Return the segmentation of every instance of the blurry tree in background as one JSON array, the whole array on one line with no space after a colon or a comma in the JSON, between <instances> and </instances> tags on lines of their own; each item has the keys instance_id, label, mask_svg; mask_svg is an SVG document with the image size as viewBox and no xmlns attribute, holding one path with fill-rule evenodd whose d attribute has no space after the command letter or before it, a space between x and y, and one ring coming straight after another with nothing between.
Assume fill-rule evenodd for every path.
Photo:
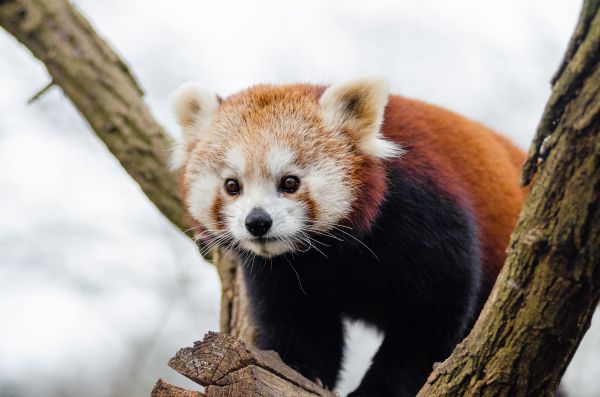
<instances>
[{"instance_id":1,"label":"blurry tree in background","mask_svg":"<svg viewBox=\"0 0 600 397\"><path fill-rule=\"evenodd\" d=\"M474 330L446 362L436 368L420 396L460 395L547 395L555 388L589 324L600 293L600 117L600 27L599 0L584 1L581 17L561 67L553 83L553 91L529 155L523 179L527 183L536 175L528 200L511 241L507 263ZM165 167L169 140L142 101L142 93L125 64L105 42L97 36L87 21L65 0L5 0L0 2L0 24L26 46L45 64L55 84L61 87L95 131L156 206L185 233L190 233L190 222L185 216L175 177ZM253 332L247 316L246 301L235 258L215 250L212 255L222 281L221 330L251 342Z\"/></svg>"}]
</instances>

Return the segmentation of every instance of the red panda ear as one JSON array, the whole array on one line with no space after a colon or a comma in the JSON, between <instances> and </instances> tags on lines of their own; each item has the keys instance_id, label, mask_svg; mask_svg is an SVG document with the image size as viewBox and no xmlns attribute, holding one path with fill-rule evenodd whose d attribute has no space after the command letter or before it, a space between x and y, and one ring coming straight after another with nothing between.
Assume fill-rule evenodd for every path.
<instances>
[{"instance_id":1,"label":"red panda ear","mask_svg":"<svg viewBox=\"0 0 600 397\"><path fill-rule=\"evenodd\" d=\"M181 127L183 135L183 142L176 145L173 149L171 164L172 168L176 169L181 167L185 161L185 157L188 147L199 139L206 131L209 125L213 115L220 105L221 99L213 92L207 90L195 84L188 83L183 85L175 91L171 98L171 103L173 111L178 123Z\"/></svg>"},{"instance_id":2,"label":"red panda ear","mask_svg":"<svg viewBox=\"0 0 600 397\"><path fill-rule=\"evenodd\" d=\"M195 84L188 83L178 88L172 96L171 102L173 111L179 124L182 128L185 140L196 139L205 131L214 113L218 108L220 103L220 99L215 93L205 89Z\"/></svg>"},{"instance_id":3,"label":"red panda ear","mask_svg":"<svg viewBox=\"0 0 600 397\"><path fill-rule=\"evenodd\" d=\"M330 130L347 132L356 143L359 150L366 154L381 158L389 158L398 156L402 153L402 149L394 143L385 139L381 133L381 128L385 107L387 103L389 92L389 87L386 81L382 79L362 79L333 85L325 90L319 101L322 116L326 126Z\"/></svg>"}]
</instances>

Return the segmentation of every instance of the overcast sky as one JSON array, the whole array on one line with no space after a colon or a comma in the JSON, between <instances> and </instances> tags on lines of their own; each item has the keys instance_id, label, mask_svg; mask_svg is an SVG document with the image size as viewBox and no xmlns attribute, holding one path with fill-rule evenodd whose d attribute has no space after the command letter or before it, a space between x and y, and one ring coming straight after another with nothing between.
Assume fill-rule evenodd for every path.
<instances>
[{"instance_id":1,"label":"overcast sky","mask_svg":"<svg viewBox=\"0 0 600 397\"><path fill-rule=\"evenodd\" d=\"M219 284L213 268L200 260L194 247L152 206L56 86L31 106L26 100L50 81L45 68L4 31L0 31L0 314L0 397L41 396L146 396L159 376L181 385L191 385L165 365L176 350L201 338L207 330L218 330ZM168 108L169 95L179 84L193 79L225 96L255 83L311 82L328 83L369 75L386 77L395 93L442 105L486 124L512 138L520 147L527 148L550 91L549 81L559 63L575 24L580 2L560 0L350 1L157 1L80 0L75 3L103 37L122 55L140 82L153 113L171 133L178 134ZM587 338L566 381L573 396L599 396L600 331L597 326ZM348 392L357 384L378 339L373 332L353 325L347 371L339 391Z\"/></svg>"}]
</instances>

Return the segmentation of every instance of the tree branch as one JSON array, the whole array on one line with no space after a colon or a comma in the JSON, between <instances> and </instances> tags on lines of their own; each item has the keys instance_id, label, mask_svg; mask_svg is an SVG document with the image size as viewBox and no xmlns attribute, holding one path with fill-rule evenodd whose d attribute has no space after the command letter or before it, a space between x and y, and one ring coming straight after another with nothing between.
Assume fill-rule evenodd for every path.
<instances>
[{"instance_id":1,"label":"tree branch","mask_svg":"<svg viewBox=\"0 0 600 397\"><path fill-rule=\"evenodd\" d=\"M167 168L171 140L152 115L143 100L142 91L124 62L97 34L81 14L66 0L0 0L0 25L27 47L46 67L52 78L53 83L59 86L84 117L95 132L147 196L167 218L188 236L192 237L191 224L180 196L176 177ZM222 329L245 340L252 340L253 330L249 324L243 288L236 274L237 269L231 257L218 255L214 261L221 277L223 309L221 313ZM206 259L212 259L213 252Z\"/></svg>"},{"instance_id":2,"label":"tree branch","mask_svg":"<svg viewBox=\"0 0 600 397\"><path fill-rule=\"evenodd\" d=\"M597 49L597 43L598 37L594 37L594 33L591 29L591 24L596 17L600 0L586 0L583 5L578 24L572 36L560 66L552 79L553 90L529 150L528 157L523 167L522 180L522 185L528 185L536 172L538 164L543 161L546 156L551 143L547 142L552 133L556 130L565 106L575 94L582 84L582 77L588 74L596 64L598 54L594 53Z\"/></svg>"},{"instance_id":3,"label":"tree branch","mask_svg":"<svg viewBox=\"0 0 600 397\"><path fill-rule=\"evenodd\" d=\"M555 389L589 325L600 296L600 16L598 12L599 1L586 1L574 37L553 86L553 92L546 108L524 172L524 182L529 182L537 170L532 187L509 245L507 260L484 309L470 334L444 363L436 367L418 396L550 396Z\"/></svg>"},{"instance_id":4,"label":"tree branch","mask_svg":"<svg viewBox=\"0 0 600 397\"><path fill-rule=\"evenodd\" d=\"M54 81L50 81L49 83L33 95L27 102L28 104L32 104L33 103L49 91L54 85Z\"/></svg>"},{"instance_id":5,"label":"tree branch","mask_svg":"<svg viewBox=\"0 0 600 397\"><path fill-rule=\"evenodd\" d=\"M468 395L487 396L548 396L555 388L589 324L600 295L600 68L600 17L598 13L599 0L587 0L584 4L579 24L554 82L553 91L530 151L523 175L524 184L533 182L530 193L510 243L507 262L480 317L471 333L445 362L437 366L418 396ZM81 15L65 0L0 0L0 25L15 36L45 64L55 83L61 87L114 155L168 219L184 231L189 227L175 179L165 168L169 138L152 117L143 102L141 91L122 60L99 38ZM265 387L283 387L275 375L298 388L301 382L283 368L276 369L252 361L218 376L219 382L227 378L229 383L217 384L206 383L209 397L211 389L230 393L239 390L241 379L246 379L266 394ZM220 257L216 262L225 288L231 288L230 293L223 291L224 330L235 333L249 325L231 313L245 313L244 307L234 300L239 294L239 280L236 276L236 265L230 258ZM227 355L218 344L209 344L205 353L220 352ZM314 394L325 396L311 384L299 388ZM190 352L196 370L204 365L194 356L196 347ZM162 390L170 389L177 393L185 392L163 384Z\"/></svg>"},{"instance_id":6,"label":"tree branch","mask_svg":"<svg viewBox=\"0 0 600 397\"><path fill-rule=\"evenodd\" d=\"M203 341L194 343L193 347L183 348L170 360L169 365L175 370L197 383L206 387L205 393L207 397L242 397L251 396L274 397L288 396L305 397L336 397L333 393L310 381L294 370L285 365L276 352L272 351L264 351L248 346L243 342L229 335L209 332L205 337ZM164 397L176 397L176 394L165 394ZM156 393L150 397L160 397ZM159 385L165 382L159 380Z\"/></svg>"},{"instance_id":7,"label":"tree branch","mask_svg":"<svg viewBox=\"0 0 600 397\"><path fill-rule=\"evenodd\" d=\"M183 231L191 227L184 210L176 181L166 166L170 140L160 125L154 120L142 99L142 91L120 57L97 35L87 21L65 0L31 0L15 1L5 0L0 5L0 25L13 35L44 63L55 84L60 86L97 134L150 199L166 217Z\"/></svg>"},{"instance_id":8,"label":"tree branch","mask_svg":"<svg viewBox=\"0 0 600 397\"><path fill-rule=\"evenodd\" d=\"M206 395L200 392L187 390L172 385L161 379L159 379L151 392L151 397L206 397Z\"/></svg>"}]
</instances>

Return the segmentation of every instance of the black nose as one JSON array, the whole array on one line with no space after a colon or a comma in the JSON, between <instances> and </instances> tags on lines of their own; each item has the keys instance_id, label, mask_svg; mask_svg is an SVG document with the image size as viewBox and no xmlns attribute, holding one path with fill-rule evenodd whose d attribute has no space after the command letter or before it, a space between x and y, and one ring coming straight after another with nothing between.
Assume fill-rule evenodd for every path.
<instances>
[{"instance_id":1,"label":"black nose","mask_svg":"<svg viewBox=\"0 0 600 397\"><path fill-rule=\"evenodd\" d=\"M247 216L245 221L245 225L248 231L253 235L257 237L260 237L266 234L272 225L272 220L270 216L263 210L259 208L253 208Z\"/></svg>"}]
</instances>

